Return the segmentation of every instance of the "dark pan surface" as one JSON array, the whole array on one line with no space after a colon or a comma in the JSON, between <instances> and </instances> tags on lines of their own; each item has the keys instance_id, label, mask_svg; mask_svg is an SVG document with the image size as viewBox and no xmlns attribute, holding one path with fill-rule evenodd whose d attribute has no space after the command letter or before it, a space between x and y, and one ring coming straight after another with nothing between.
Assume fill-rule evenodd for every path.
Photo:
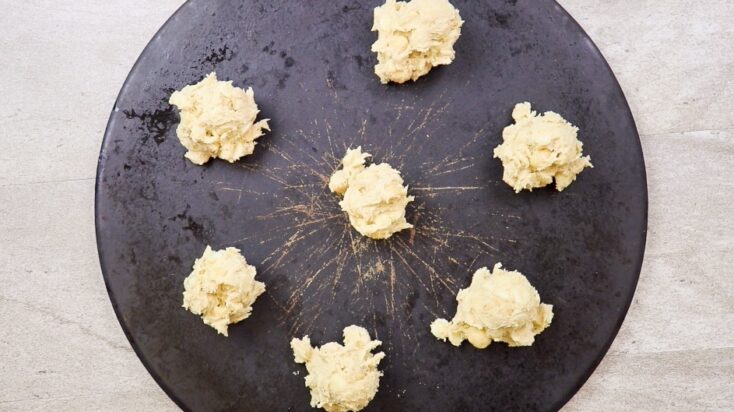
<instances>
[{"instance_id":1,"label":"dark pan surface","mask_svg":"<svg viewBox=\"0 0 734 412\"><path fill-rule=\"evenodd\" d=\"M308 334L316 345L341 338L342 327L361 324L382 341L386 355L380 389L367 411L404 411L554 410L560 408L580 387L604 355L619 328L635 290L643 255L647 217L647 196L644 164L637 132L625 98L606 62L580 27L552 0L453 0L465 21L454 62L409 85L383 86L372 72L376 57L370 52L372 11L379 1L217 1L190 0L169 20L146 48L122 89L110 119L100 157L96 197L96 221L100 260L112 303L133 348L160 385L184 410L310 411L304 366L293 363L289 340ZM526 275L556 312L553 323L529 349L496 344L481 352L466 344L459 349L434 339L428 329L432 319L454 316L456 291L468 284L474 270L499 262ZM262 117L271 119L272 132L261 138L254 154L232 165L218 159L201 168L188 162L174 132L179 116L166 101L172 92L213 72L241 87L253 86ZM516 194L501 180L501 163L491 157L515 103L528 100L539 111L554 110L580 128L580 138L594 165L562 194L550 188ZM325 184L346 148L359 146L400 170L415 199L406 214L415 227L383 242L361 238L350 226ZM232 327L226 339L181 307L183 280L208 243L215 248L239 246L267 286L249 319Z\"/></svg>"}]
</instances>

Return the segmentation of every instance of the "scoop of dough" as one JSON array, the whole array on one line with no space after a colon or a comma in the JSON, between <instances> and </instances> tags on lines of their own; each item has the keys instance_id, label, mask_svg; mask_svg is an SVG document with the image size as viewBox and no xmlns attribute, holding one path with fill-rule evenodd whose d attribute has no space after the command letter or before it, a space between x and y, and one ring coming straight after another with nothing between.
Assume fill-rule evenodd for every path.
<instances>
[{"instance_id":1,"label":"scoop of dough","mask_svg":"<svg viewBox=\"0 0 734 412\"><path fill-rule=\"evenodd\" d=\"M588 156L582 157L582 142L577 139L578 128L569 123L558 114L550 111L540 115L531 110L530 102L516 104L512 114L515 124L506 127L503 131L503 143L494 149L494 157L501 160L504 168L503 180L517 192L525 189L530 190L548 185L555 179L556 189L561 192L574 181L579 173L586 167L593 167Z\"/></svg>"},{"instance_id":2,"label":"scoop of dough","mask_svg":"<svg viewBox=\"0 0 734 412\"><path fill-rule=\"evenodd\" d=\"M343 194L343 200L339 203L343 211L347 213L353 227L363 235L375 239L385 239L397 232L412 227L405 219L405 209L408 203L415 199L407 194L408 187L403 185L403 180L398 171L394 169L388 164L375 164L365 167L364 163L369 154L361 152L361 146L356 149L348 150L343 161L343 169L335 172L330 179L329 188L337 194Z\"/></svg>"},{"instance_id":3,"label":"scoop of dough","mask_svg":"<svg viewBox=\"0 0 734 412\"><path fill-rule=\"evenodd\" d=\"M322 408L329 412L337 412L358 411L364 408L374 397L377 392L382 373L376 368L385 354L381 352L372 355L371 351L382 343L377 340L372 341L368 333L364 328L352 325L343 329L344 345L334 342L330 342L320 347L312 347L308 335L301 339L293 338L291 345L296 363L305 363L308 373L304 382L311 392L311 406Z\"/></svg>"},{"instance_id":4,"label":"scoop of dough","mask_svg":"<svg viewBox=\"0 0 734 412\"><path fill-rule=\"evenodd\" d=\"M233 86L231 81L218 81L216 74L212 72L196 85L189 85L171 95L169 103L179 108L181 120L177 130L178 137L182 145L188 150L184 157L201 166L212 158L220 158L232 162L253 153L256 139L263 135L263 130L269 130L268 119L254 122L259 111L255 102L252 87L245 90Z\"/></svg>"},{"instance_id":5,"label":"scoop of dough","mask_svg":"<svg viewBox=\"0 0 734 412\"><path fill-rule=\"evenodd\" d=\"M348 149L342 161L342 169L334 172L329 181L329 190L342 196L348 188L350 180L365 169L364 165L367 158L372 156L368 153L362 153L361 146L355 149Z\"/></svg>"},{"instance_id":6,"label":"scoop of dough","mask_svg":"<svg viewBox=\"0 0 734 412\"><path fill-rule=\"evenodd\" d=\"M457 296L458 305L456 314L452 320L438 319L431 324L431 332L439 339L444 340L448 339L453 345L458 346L466 339L478 349L486 348L493 341L504 342L511 346L531 346L534 342L534 337L550 325L553 317L552 305L542 304L538 292L520 272L503 270L498 262L491 273L486 267L476 271L468 288L460 290Z\"/></svg>"},{"instance_id":7,"label":"scoop of dough","mask_svg":"<svg viewBox=\"0 0 734 412\"><path fill-rule=\"evenodd\" d=\"M200 315L204 323L216 329L218 333L228 337L228 325L246 319L251 314L253 302L265 291L265 284L255 280L256 271L255 267L248 264L237 248L231 247L218 251L213 251L208 245L202 256L196 260L192 272L184 281L183 307L195 314Z\"/></svg>"},{"instance_id":8,"label":"scoop of dough","mask_svg":"<svg viewBox=\"0 0 734 412\"><path fill-rule=\"evenodd\" d=\"M375 72L383 84L390 82L403 83L409 80L415 80L429 72L433 66L450 64L456 55L453 46L460 35L463 22L457 9L446 0L414 0L407 2L387 0L385 4L374 9L373 31L377 31L378 39L372 46L372 51L377 53L378 63L375 67Z\"/></svg>"}]
</instances>

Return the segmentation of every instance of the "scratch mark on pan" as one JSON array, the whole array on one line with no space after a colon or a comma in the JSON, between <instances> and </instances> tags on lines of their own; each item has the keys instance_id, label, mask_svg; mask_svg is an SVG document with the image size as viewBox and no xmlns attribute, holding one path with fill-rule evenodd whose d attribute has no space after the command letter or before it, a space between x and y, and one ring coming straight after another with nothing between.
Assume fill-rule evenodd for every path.
<instances>
[{"instance_id":1,"label":"scratch mark on pan","mask_svg":"<svg viewBox=\"0 0 734 412\"><path fill-rule=\"evenodd\" d=\"M441 199L471 198L489 186L461 176L488 157L476 152L484 135L482 130L470 136L460 149L438 159L417 164L413 159L430 159L437 156L424 144L426 131L434 130L437 122L445 122L445 114L453 102L438 99L426 107L419 102L403 101L391 110L394 115L384 127L382 136L375 136L368 116L356 123L351 120L341 120L339 111L308 122L294 132L262 143L268 153L259 164L240 164L245 169L263 177L272 192L266 209L256 213L248 223L259 228L243 235L237 241L259 244L266 252L261 261L263 279L280 279L269 286L266 293L278 309L280 319L293 335L310 334L327 329L344 310L356 321L363 322L394 345L408 344L408 350L415 350L415 336L425 333L425 325L418 323L418 314L444 315L446 302L452 301L458 288L459 273L474 264L480 255L497 252L499 242L509 243L513 241L474 233L472 229L459 229L450 218L450 209L440 207ZM409 220L415 224L414 230L401 232L386 240L377 241L363 237L354 230L338 204L339 198L328 191L328 179L338 167L347 148L360 146L374 155L374 162L387 162L401 171L410 191L417 199L409 208ZM240 187L219 181L213 190L238 196L238 201L253 192L245 187L251 180L243 180ZM327 83L336 102L340 97L328 78ZM335 135L334 130L353 129L349 135ZM498 219L517 219L517 217L496 215ZM385 318L393 321L387 327L381 324ZM400 334L400 339L390 339L390 334Z\"/></svg>"},{"instance_id":2,"label":"scratch mark on pan","mask_svg":"<svg viewBox=\"0 0 734 412\"><path fill-rule=\"evenodd\" d=\"M484 187L478 186L455 186L433 187L426 187L414 186L411 190L418 191L426 191L430 192L435 191L462 191L479 190L484 189Z\"/></svg>"}]
</instances>

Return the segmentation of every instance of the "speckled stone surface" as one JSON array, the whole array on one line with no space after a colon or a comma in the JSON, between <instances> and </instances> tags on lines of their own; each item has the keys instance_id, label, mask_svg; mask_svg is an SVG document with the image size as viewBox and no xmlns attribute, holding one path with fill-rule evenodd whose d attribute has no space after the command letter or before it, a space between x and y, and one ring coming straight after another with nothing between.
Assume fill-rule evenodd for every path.
<instances>
[{"instance_id":1,"label":"speckled stone surface","mask_svg":"<svg viewBox=\"0 0 734 412\"><path fill-rule=\"evenodd\" d=\"M344 325L361 324L382 341L386 356L380 391L367 410L505 410L553 410L561 407L586 379L612 342L634 292L644 247L647 205L645 171L635 126L623 96L609 68L586 35L554 2L455 2L465 19L454 64L436 70L412 85L382 86L372 72L371 3L220 2L191 1L182 7L152 41L132 71L115 106L102 149L97 186L97 232L103 271L115 308L131 343L154 377L180 406L193 410L308 410L308 393L302 382L305 370L291 361L289 338L309 334L316 343L337 340ZM480 352L465 345L458 349L434 339L427 329L433 318L453 315L456 291L467 285L474 269L500 262L527 275L545 301L554 304L556 319L531 348L510 349L500 343ZM232 165L218 160L202 168L187 162L174 133L178 116L166 102L170 93L212 71L242 87L252 86L263 116L272 119L272 132L260 139L255 154ZM594 165L563 193L547 189L516 195L501 180L501 164L491 156L515 103L527 100L538 110L555 110L581 128L580 138ZM401 171L416 200L408 209L408 220L417 227L381 243L361 238L350 227L325 184L346 148L358 145ZM231 329L227 340L180 307L183 278L206 245L240 247L269 289L255 305L252 317Z\"/></svg>"}]
</instances>

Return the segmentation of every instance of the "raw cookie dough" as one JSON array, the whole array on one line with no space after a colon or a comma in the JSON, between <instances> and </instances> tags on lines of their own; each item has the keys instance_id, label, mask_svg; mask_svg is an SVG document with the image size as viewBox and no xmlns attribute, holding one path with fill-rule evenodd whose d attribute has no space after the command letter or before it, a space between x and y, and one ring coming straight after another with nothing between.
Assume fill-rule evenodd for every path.
<instances>
[{"instance_id":1,"label":"raw cookie dough","mask_svg":"<svg viewBox=\"0 0 734 412\"><path fill-rule=\"evenodd\" d=\"M503 180L517 192L525 189L530 190L548 185L555 179L556 190L562 191L574 181L579 173L586 167L592 167L589 156L582 156L582 142L577 139L578 128L569 123L558 114L549 111L539 116L532 110L529 102L516 104L512 114L515 123L503 129L503 143L494 149L494 157L501 160L504 168Z\"/></svg>"},{"instance_id":2,"label":"raw cookie dough","mask_svg":"<svg viewBox=\"0 0 734 412\"><path fill-rule=\"evenodd\" d=\"M454 45L460 35L463 22L458 10L446 0L414 0L407 2L387 0L385 4L374 9L373 31L378 31L378 39L372 46L372 51L377 53L378 63L375 67L375 72L383 84L390 82L403 83L409 80L415 80L429 72L434 66L451 64L455 56Z\"/></svg>"},{"instance_id":3,"label":"raw cookie dough","mask_svg":"<svg viewBox=\"0 0 734 412\"><path fill-rule=\"evenodd\" d=\"M457 296L458 305L456 314L450 322L444 319L437 319L431 325L431 331L437 338L445 341L447 337L453 345L458 346L466 339L476 348L484 349L493 341L504 342L511 346L531 346L534 342L534 337L550 325L553 317L552 305L542 304L538 292L520 272L501 269L501 263L496 263L492 273L485 267L476 271L468 288L460 290Z\"/></svg>"},{"instance_id":4,"label":"raw cookie dough","mask_svg":"<svg viewBox=\"0 0 734 412\"><path fill-rule=\"evenodd\" d=\"M179 108L181 120L177 130L177 134L182 145L188 150L184 156L194 163L200 165L205 164L211 158L220 158L232 162L253 153L256 139L263 134L263 130L269 130L268 119L254 122L259 111L255 102L252 87L245 90L233 86L231 81L217 81L216 73L212 72L196 85L189 85L171 95L169 103Z\"/></svg>"},{"instance_id":5,"label":"raw cookie dough","mask_svg":"<svg viewBox=\"0 0 734 412\"><path fill-rule=\"evenodd\" d=\"M184 280L183 307L195 314L200 315L204 323L216 329L221 335L228 336L228 325L246 319L251 314L253 302L265 291L265 284L255 280L256 271L255 267L248 264L237 248L231 247L214 252L208 245L202 256L194 262L193 272Z\"/></svg>"},{"instance_id":6,"label":"raw cookie dough","mask_svg":"<svg viewBox=\"0 0 734 412\"><path fill-rule=\"evenodd\" d=\"M377 392L382 374L377 368L380 361L385 355L382 351L374 355L370 352L382 343L378 340L372 341L368 333L364 328L352 325L343 330L344 345L334 342L330 342L318 348L312 347L308 335L301 339L295 338L290 342L296 363L305 363L308 373L304 382L311 392L311 406L322 408L329 412L337 412L358 411L364 408L374 397Z\"/></svg>"},{"instance_id":7,"label":"raw cookie dough","mask_svg":"<svg viewBox=\"0 0 734 412\"><path fill-rule=\"evenodd\" d=\"M385 239L397 232L412 227L405 219L405 209L408 203L414 200L414 196L408 196L407 192L408 188L403 183L400 173L388 164L374 164L364 167L365 159L371 155L361 152L361 147L348 150L343 160L343 169L335 172L330 179L329 187L332 192L343 195L343 200L339 203L343 211L347 213L353 227L363 235L375 239Z\"/></svg>"},{"instance_id":8,"label":"raw cookie dough","mask_svg":"<svg viewBox=\"0 0 734 412\"><path fill-rule=\"evenodd\" d=\"M349 185L350 180L365 169L364 165L367 158L371 157L371 154L361 152L361 146L356 149L348 149L342 161L342 169L334 172L329 182L329 188L331 191L340 195L344 195Z\"/></svg>"}]
</instances>

